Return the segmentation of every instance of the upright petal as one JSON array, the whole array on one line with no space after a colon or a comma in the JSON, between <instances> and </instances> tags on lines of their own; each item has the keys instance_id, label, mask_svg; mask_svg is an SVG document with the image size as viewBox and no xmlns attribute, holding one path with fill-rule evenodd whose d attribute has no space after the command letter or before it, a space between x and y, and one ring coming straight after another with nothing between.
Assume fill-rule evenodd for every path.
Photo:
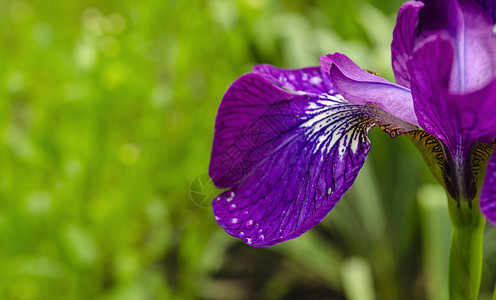
<instances>
[{"instance_id":1,"label":"upright petal","mask_svg":"<svg viewBox=\"0 0 496 300\"><path fill-rule=\"evenodd\" d=\"M495 103L496 95L496 77L489 84L478 90L465 94L461 94L449 95L447 102L448 101L453 104L453 110L457 112L457 118L461 124L460 130L466 137L470 137L469 140L474 139L479 142L492 143L496 135L496 107Z\"/></svg>"},{"instance_id":2,"label":"upright petal","mask_svg":"<svg viewBox=\"0 0 496 300\"><path fill-rule=\"evenodd\" d=\"M462 27L463 18L459 2L459 0L423 0L424 6L420 13L419 33L421 38L443 30L447 34L453 37L457 37Z\"/></svg>"},{"instance_id":3,"label":"upright petal","mask_svg":"<svg viewBox=\"0 0 496 300\"><path fill-rule=\"evenodd\" d=\"M420 125L423 129L442 140L446 144L450 147L450 137L456 136L456 130L457 124L451 124L455 119L452 113L452 107L446 98L448 90L452 63L453 61L453 47L450 39L441 35L435 35L423 41L423 42L414 53L411 60L407 63L409 71L412 77L411 84L411 88L416 114Z\"/></svg>"},{"instance_id":4,"label":"upright petal","mask_svg":"<svg viewBox=\"0 0 496 300\"><path fill-rule=\"evenodd\" d=\"M344 55L339 53L334 53L321 58L321 63L323 70L330 73L331 81L336 90L346 99L351 103L363 105L371 103L375 103L387 112L396 117L413 124L419 125L414 110L412 98L409 89L399 85L390 82L385 79L370 73L362 69L350 59Z\"/></svg>"},{"instance_id":5,"label":"upright petal","mask_svg":"<svg viewBox=\"0 0 496 300\"><path fill-rule=\"evenodd\" d=\"M449 89L452 64L454 57L453 45L450 39L442 35L437 35L425 40L415 52L412 59L409 63L409 69L412 75L412 93L416 111L420 126L430 133L441 139L452 153L457 149L468 150L473 142L477 140L481 142L490 142L496 133L496 107L493 102L496 97L496 79L492 81L481 89L462 94L454 94Z\"/></svg>"},{"instance_id":6,"label":"upright petal","mask_svg":"<svg viewBox=\"0 0 496 300\"><path fill-rule=\"evenodd\" d=\"M307 71L309 79L316 75L314 68L299 70L285 70L263 67L254 69L258 72L244 75L230 87L221 103L217 117L210 168L210 174L216 185L231 188L213 200L214 214L218 223L231 235L242 239L251 246L269 246L298 236L317 224L335 205L352 184L363 164L370 147L366 132L375 125L380 124L399 135L404 130L413 130L414 126L390 116L374 105L364 106L350 104L339 95L327 93L330 89L328 85L321 91L328 91L322 94L315 94L315 88L297 80ZM293 76L296 81L282 89L285 79ZM321 72L319 84L329 81L327 74Z\"/></svg>"},{"instance_id":7,"label":"upright petal","mask_svg":"<svg viewBox=\"0 0 496 300\"><path fill-rule=\"evenodd\" d=\"M457 52L458 59L456 60L457 64L453 66L459 70L453 73L459 76L452 78L451 91L459 92L467 92L476 90L483 87L496 77L496 38L493 32L493 22L489 15L485 13L480 6L468 0L463 0L460 4L463 14L463 30L459 34ZM458 91L454 87L459 87ZM459 82L455 83L457 78Z\"/></svg>"},{"instance_id":8,"label":"upright petal","mask_svg":"<svg viewBox=\"0 0 496 300\"><path fill-rule=\"evenodd\" d=\"M393 40L391 45L392 55L392 65L395 76L396 82L401 85L410 88L410 75L407 68L406 63L410 58L413 52L417 35L417 28L419 21L419 11L425 5L420 1L408 1L403 4L399 11L395 27L393 33Z\"/></svg>"},{"instance_id":9,"label":"upright petal","mask_svg":"<svg viewBox=\"0 0 496 300\"><path fill-rule=\"evenodd\" d=\"M496 1L494 0L477 0L477 1L490 16L492 18L493 24L496 23Z\"/></svg>"},{"instance_id":10,"label":"upright petal","mask_svg":"<svg viewBox=\"0 0 496 300\"><path fill-rule=\"evenodd\" d=\"M450 85L450 91L454 93L466 93L481 88L490 82L496 76L496 38L493 33L493 22L489 14L486 13L481 6L477 4L472 0L431 0L425 1L426 5L420 12L420 40L434 34L444 34L452 39L454 48L454 57Z\"/></svg>"}]
</instances>

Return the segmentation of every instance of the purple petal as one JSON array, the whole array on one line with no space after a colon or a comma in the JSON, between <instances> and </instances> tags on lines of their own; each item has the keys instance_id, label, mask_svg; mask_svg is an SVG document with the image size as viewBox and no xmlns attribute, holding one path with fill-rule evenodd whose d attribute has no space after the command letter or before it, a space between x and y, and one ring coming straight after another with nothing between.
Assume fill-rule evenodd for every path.
<instances>
[{"instance_id":1,"label":"purple petal","mask_svg":"<svg viewBox=\"0 0 496 300\"><path fill-rule=\"evenodd\" d=\"M363 164L370 147L366 132L381 120L381 125L394 119L375 106L363 106L350 104L339 95L321 94L285 91L267 80L268 76L252 73L243 76L231 86L222 100L217 117L210 168L210 175L217 186L231 188L213 200L213 208L216 221L231 235L241 239L253 246L269 246L298 236L317 224L330 211L352 184ZM324 83L326 74L320 73ZM292 74L287 69L284 74ZM300 85L296 81L292 87Z\"/></svg>"},{"instance_id":2,"label":"purple petal","mask_svg":"<svg viewBox=\"0 0 496 300\"><path fill-rule=\"evenodd\" d=\"M329 73L332 66L334 65L338 67L346 77L356 81L373 82L391 84L390 82L383 78L366 71L361 68L345 55L341 53L337 53L325 55L321 57L320 64L323 70L327 73Z\"/></svg>"},{"instance_id":3,"label":"purple petal","mask_svg":"<svg viewBox=\"0 0 496 300\"><path fill-rule=\"evenodd\" d=\"M479 205L480 205L481 212L490 223L494 226L496 226L496 152L493 152L487 166L485 178L483 183L482 188L481 196Z\"/></svg>"},{"instance_id":4,"label":"purple petal","mask_svg":"<svg viewBox=\"0 0 496 300\"><path fill-rule=\"evenodd\" d=\"M439 36L433 36L429 39L424 40L423 46L414 52L412 58L407 64L412 77L411 84L411 88L416 114L420 125L423 129L442 140L445 144L449 144L449 137L455 135L456 131L450 121L452 120L450 104L446 101L446 96L449 85L452 61L453 61L453 48L449 39Z\"/></svg>"},{"instance_id":5,"label":"purple petal","mask_svg":"<svg viewBox=\"0 0 496 300\"><path fill-rule=\"evenodd\" d=\"M493 104L496 96L496 79L481 89L465 94L453 94L449 91L450 79L452 72L452 62L454 58L453 44L450 39L442 35L437 35L424 40L423 44L417 49L408 65L412 76L412 92L415 108L420 125L423 129L441 139L452 153L457 149L467 150L475 140L488 142L490 137L494 138L496 121L496 108Z\"/></svg>"},{"instance_id":6,"label":"purple petal","mask_svg":"<svg viewBox=\"0 0 496 300\"><path fill-rule=\"evenodd\" d=\"M451 80L450 90L459 93L469 91L473 91L484 86L494 79L496 74L496 38L493 33L493 23L489 15L484 12L480 6L470 1L461 1L460 4L463 14L463 28L459 33L457 39L457 55Z\"/></svg>"},{"instance_id":7,"label":"purple petal","mask_svg":"<svg viewBox=\"0 0 496 300\"><path fill-rule=\"evenodd\" d=\"M414 110L412 98L409 89L390 82L378 76L372 74L362 69L347 57L339 53L334 53L321 58L321 63L323 70L330 73L331 81L336 90L346 99L351 103L363 105L371 103L374 103L392 115L407 122L418 125L418 122Z\"/></svg>"},{"instance_id":8,"label":"purple petal","mask_svg":"<svg viewBox=\"0 0 496 300\"><path fill-rule=\"evenodd\" d=\"M323 76L323 73L320 67L312 67L300 69L283 69L275 67L271 65L264 64L262 65L258 65L253 68L254 73L259 74L276 85L292 93L310 93L324 95L324 94L335 95L337 93L330 81L328 76Z\"/></svg>"},{"instance_id":9,"label":"purple petal","mask_svg":"<svg viewBox=\"0 0 496 300\"><path fill-rule=\"evenodd\" d=\"M490 16L478 5L473 1L440 0L438 1L428 1L420 13L420 35L419 40L432 35L443 34L452 39L454 48L454 57L450 85L450 91L453 93L464 93L481 88L490 82L496 76L496 38L493 33L493 22Z\"/></svg>"},{"instance_id":10,"label":"purple petal","mask_svg":"<svg viewBox=\"0 0 496 300\"><path fill-rule=\"evenodd\" d=\"M216 177L212 178L218 187L232 187L245 175L247 169L246 165L251 163L240 153L245 146L235 139L240 138L240 129L250 133L253 137L244 137L245 143L252 143L251 139L259 139L262 133L255 131L260 129L254 127L255 121L262 117L261 113L266 114L264 121L271 126L292 126L292 120L287 124L272 124L274 121L270 113L277 112L278 107L272 105L282 98L297 96L307 93L313 93L325 95L333 95L337 94L331 84L328 76L318 67L291 70L287 69L281 69L268 65L254 66L254 72L260 76L252 74L246 75L234 82L224 98L219 108L216 124L210 169L210 174ZM275 138L276 132L271 131L265 133L267 139ZM271 85L267 84L267 80L282 88L278 89ZM262 76L266 80L261 80ZM241 89L246 86L246 90ZM285 89L288 93L280 89Z\"/></svg>"},{"instance_id":11,"label":"purple petal","mask_svg":"<svg viewBox=\"0 0 496 300\"><path fill-rule=\"evenodd\" d=\"M447 101L453 104L453 114L458 122L455 124L460 125L458 130L460 131L463 138L469 141L476 140L480 142L491 143L493 142L496 135L496 107L494 104L494 99L496 99L496 78L482 89L467 94L457 95L449 95Z\"/></svg>"},{"instance_id":12,"label":"purple petal","mask_svg":"<svg viewBox=\"0 0 496 300\"><path fill-rule=\"evenodd\" d=\"M483 8L491 17L493 21L493 23L496 23L496 1L494 0L477 0L477 4L478 2Z\"/></svg>"},{"instance_id":13,"label":"purple petal","mask_svg":"<svg viewBox=\"0 0 496 300\"><path fill-rule=\"evenodd\" d=\"M412 55L416 40L417 28L419 21L419 11L425 5L419 1L408 1L403 4L399 11L396 24L393 33L393 40L391 45L392 55L392 65L396 80L397 83L410 89L410 75L407 69L406 63Z\"/></svg>"},{"instance_id":14,"label":"purple petal","mask_svg":"<svg viewBox=\"0 0 496 300\"><path fill-rule=\"evenodd\" d=\"M419 32L422 38L443 29L448 34L452 36L457 36L460 29L463 25L463 19L461 10L459 0L424 0L425 6L420 12L420 17Z\"/></svg>"}]
</instances>

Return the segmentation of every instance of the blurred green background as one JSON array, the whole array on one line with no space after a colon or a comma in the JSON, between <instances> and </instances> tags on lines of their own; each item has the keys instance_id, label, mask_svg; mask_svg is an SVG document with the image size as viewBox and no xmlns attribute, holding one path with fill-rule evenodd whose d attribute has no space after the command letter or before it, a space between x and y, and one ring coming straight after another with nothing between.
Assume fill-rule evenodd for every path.
<instances>
[{"instance_id":1,"label":"blurred green background","mask_svg":"<svg viewBox=\"0 0 496 300\"><path fill-rule=\"evenodd\" d=\"M0 299L347 299L354 300L389 299L446 299L445 280L450 231L444 196L437 186L422 185L435 182L414 147L403 137L392 140L378 129L371 131L372 152L355 185L324 222L300 238L269 248L252 248L227 235L214 221L208 198L213 189L206 178L216 110L223 94L232 81L261 62L289 68L318 65L319 56L337 51L345 53L361 65L392 80L389 46L396 13L403 1L321 0L293 1L286 0L140 1L0 1L0 128L2 135L0 146ZM496 232L487 228L482 299L489 299L496 270Z\"/></svg>"}]
</instances>

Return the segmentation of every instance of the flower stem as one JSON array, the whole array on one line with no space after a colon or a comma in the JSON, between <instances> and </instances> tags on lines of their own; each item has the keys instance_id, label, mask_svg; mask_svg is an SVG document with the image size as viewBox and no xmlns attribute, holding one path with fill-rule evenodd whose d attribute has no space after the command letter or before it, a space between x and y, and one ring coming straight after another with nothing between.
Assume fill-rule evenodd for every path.
<instances>
[{"instance_id":1,"label":"flower stem","mask_svg":"<svg viewBox=\"0 0 496 300\"><path fill-rule=\"evenodd\" d=\"M448 195L448 202L450 217L453 227L450 253L449 268L449 291L451 300L476 300L478 296L480 286L482 271L483 234L485 221L481 215L476 200L472 204L467 201L463 201L457 202Z\"/></svg>"}]
</instances>

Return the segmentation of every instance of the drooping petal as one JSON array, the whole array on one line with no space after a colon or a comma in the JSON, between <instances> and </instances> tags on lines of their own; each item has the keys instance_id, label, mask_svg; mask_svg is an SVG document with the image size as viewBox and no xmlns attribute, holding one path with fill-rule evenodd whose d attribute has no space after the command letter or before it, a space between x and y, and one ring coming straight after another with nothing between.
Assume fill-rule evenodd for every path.
<instances>
[{"instance_id":1,"label":"drooping petal","mask_svg":"<svg viewBox=\"0 0 496 300\"><path fill-rule=\"evenodd\" d=\"M491 156L487 165L485 177L482 188L479 206L480 205L481 212L490 223L494 226L496 226L496 151Z\"/></svg>"},{"instance_id":2,"label":"drooping petal","mask_svg":"<svg viewBox=\"0 0 496 300\"><path fill-rule=\"evenodd\" d=\"M425 5L420 1L408 1L403 4L399 11L395 27L393 33L393 40L391 45L392 55L392 65L395 76L396 82L401 85L410 88L410 76L406 64L413 52L417 36L417 28L419 21L419 11Z\"/></svg>"},{"instance_id":3,"label":"drooping petal","mask_svg":"<svg viewBox=\"0 0 496 300\"><path fill-rule=\"evenodd\" d=\"M268 76L272 71L281 72L282 77L310 72L309 79L315 69L305 71L272 69L262 75L258 73L245 74L231 86L222 100L217 117L210 168L210 175L217 186L231 188L213 200L214 214L218 223L231 235L242 239L251 246L269 246L298 236L317 224L330 211L352 184L364 162L370 146L367 136L368 130L375 125L380 124L394 130L413 130L414 126L392 117L374 105L363 106L350 104L339 95L307 93L302 91L310 87L303 87L295 82L285 90L279 87L281 81L279 76ZM320 76L323 82L329 79L323 71ZM271 82L267 78L278 79Z\"/></svg>"},{"instance_id":4,"label":"drooping petal","mask_svg":"<svg viewBox=\"0 0 496 300\"><path fill-rule=\"evenodd\" d=\"M467 150L474 141L489 142L496 132L496 108L493 104L496 96L496 79L479 90L463 94L452 94L449 89L452 64L454 57L454 51L451 39L442 35L436 35L425 39L415 52L411 60L408 64L412 77L412 92L415 108L420 125L423 129L441 139L452 153L457 149Z\"/></svg>"},{"instance_id":5,"label":"drooping petal","mask_svg":"<svg viewBox=\"0 0 496 300\"><path fill-rule=\"evenodd\" d=\"M410 92L407 88L390 82L385 79L370 73L362 69L350 59L344 55L339 53L334 53L321 58L321 65L324 71L329 72L332 84L341 95L351 103L363 105L371 103L375 103L387 112L396 117L413 124L419 125L416 117Z\"/></svg>"},{"instance_id":6,"label":"drooping petal","mask_svg":"<svg viewBox=\"0 0 496 300\"><path fill-rule=\"evenodd\" d=\"M330 95L338 94L337 93L330 81L328 76L323 76L323 73L320 67L312 67L300 69L282 69L266 64L258 65L253 68L253 72L261 75L274 84L292 93L301 93L323 95L327 94Z\"/></svg>"},{"instance_id":7,"label":"drooping petal","mask_svg":"<svg viewBox=\"0 0 496 300\"><path fill-rule=\"evenodd\" d=\"M267 123L275 122L270 114L280 108L272 105L278 102L280 97L288 96L256 76L250 75L242 80L238 79L226 94L219 109L216 124L214 139L214 147L212 151L212 158L210 166L210 174L215 176L214 181L218 187L232 187L244 176L251 162L244 159L241 153L243 145L235 141L240 135L239 130L245 130L246 134L250 133L257 139L263 132L256 132L259 128L251 130L255 123L261 119ZM334 95L337 93L332 86L329 79L319 67L314 67L302 69L282 69L267 65L254 66L254 72L260 75L277 86L295 95L309 94L320 95ZM267 139L273 138L276 132L264 132ZM286 126L292 124L268 124L272 126ZM247 86L247 91L241 90L241 86ZM257 101L254 106L250 101ZM266 113L263 117L260 112ZM249 142L248 137L243 138ZM225 157L221 161L219 157Z\"/></svg>"}]
</instances>

